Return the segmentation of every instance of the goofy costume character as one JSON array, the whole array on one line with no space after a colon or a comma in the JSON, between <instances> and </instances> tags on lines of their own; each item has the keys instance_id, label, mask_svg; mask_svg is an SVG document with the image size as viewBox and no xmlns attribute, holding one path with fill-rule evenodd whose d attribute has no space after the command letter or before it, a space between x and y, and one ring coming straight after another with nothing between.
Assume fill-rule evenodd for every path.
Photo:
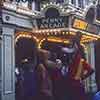
<instances>
[{"instance_id":1,"label":"goofy costume character","mask_svg":"<svg viewBox=\"0 0 100 100\"><path fill-rule=\"evenodd\" d=\"M68 96L69 100L87 100L87 97L85 93L84 86L82 83L82 80L86 78L92 74L93 72L93 70L86 60L84 56L83 56L84 54L82 46L80 44L80 47L76 47L72 49L72 47L69 51L68 49L70 48L63 48L63 51L68 52L66 53L70 52L68 53L74 52L75 49L77 48L77 49L73 56L69 65L69 67L67 77L67 83L66 81L68 92ZM76 43L75 45L77 46Z\"/></svg>"}]
</instances>

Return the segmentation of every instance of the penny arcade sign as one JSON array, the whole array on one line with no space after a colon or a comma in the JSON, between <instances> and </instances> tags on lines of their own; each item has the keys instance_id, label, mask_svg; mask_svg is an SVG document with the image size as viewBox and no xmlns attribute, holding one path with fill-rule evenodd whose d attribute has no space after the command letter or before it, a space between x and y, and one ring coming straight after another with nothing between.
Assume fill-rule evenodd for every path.
<instances>
[{"instance_id":1,"label":"penny arcade sign","mask_svg":"<svg viewBox=\"0 0 100 100\"><path fill-rule=\"evenodd\" d=\"M63 28L68 27L68 16L58 16L60 17L50 18L45 18L37 19L37 24L39 29L49 29L47 28L51 29L58 28Z\"/></svg>"},{"instance_id":2,"label":"penny arcade sign","mask_svg":"<svg viewBox=\"0 0 100 100\"><path fill-rule=\"evenodd\" d=\"M52 8L48 8L45 13L45 16L41 18L38 18L36 19L38 28L41 29L50 29L59 28L63 28L68 27L68 16L61 16L58 10L58 9L51 7Z\"/></svg>"}]
</instances>

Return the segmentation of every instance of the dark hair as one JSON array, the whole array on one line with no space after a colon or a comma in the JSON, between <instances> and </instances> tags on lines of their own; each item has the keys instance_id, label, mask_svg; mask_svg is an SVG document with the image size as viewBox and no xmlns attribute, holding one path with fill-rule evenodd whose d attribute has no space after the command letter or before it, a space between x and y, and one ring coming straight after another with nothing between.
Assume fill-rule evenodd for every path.
<instances>
[{"instance_id":1,"label":"dark hair","mask_svg":"<svg viewBox=\"0 0 100 100\"><path fill-rule=\"evenodd\" d=\"M77 31L76 34L76 36L81 37L82 37L82 33L79 31Z\"/></svg>"},{"instance_id":2,"label":"dark hair","mask_svg":"<svg viewBox=\"0 0 100 100\"><path fill-rule=\"evenodd\" d=\"M75 44L76 42L78 46L80 43L80 41L82 37L82 33L79 31L77 31L75 36L74 36L72 40Z\"/></svg>"}]
</instances>

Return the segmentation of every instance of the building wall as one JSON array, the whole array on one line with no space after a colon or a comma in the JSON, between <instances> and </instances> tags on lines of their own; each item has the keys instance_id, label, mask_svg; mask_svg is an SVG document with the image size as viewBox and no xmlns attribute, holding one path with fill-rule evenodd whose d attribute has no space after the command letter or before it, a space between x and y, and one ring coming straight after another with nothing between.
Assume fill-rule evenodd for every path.
<instances>
[{"instance_id":1,"label":"building wall","mask_svg":"<svg viewBox=\"0 0 100 100\"><path fill-rule=\"evenodd\" d=\"M29 20L32 19L28 16L24 16L26 15L19 14L11 10L10 11L5 9L2 9L2 22L0 26L1 31L0 32L0 37L3 37L0 40L0 67L1 71L0 76L0 95L1 93L0 98L1 98L0 100L15 100L15 32L18 31L23 31L21 30L27 31L32 30L33 26L32 28L32 22Z\"/></svg>"}]
</instances>

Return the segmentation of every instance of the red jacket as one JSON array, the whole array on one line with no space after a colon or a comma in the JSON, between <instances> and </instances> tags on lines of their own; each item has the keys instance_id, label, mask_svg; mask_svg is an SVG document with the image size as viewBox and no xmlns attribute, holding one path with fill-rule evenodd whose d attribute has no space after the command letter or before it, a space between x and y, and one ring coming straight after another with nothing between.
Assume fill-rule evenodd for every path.
<instances>
[{"instance_id":1,"label":"red jacket","mask_svg":"<svg viewBox=\"0 0 100 100\"><path fill-rule=\"evenodd\" d=\"M86 60L82 59L81 55L79 53L75 55L75 60L72 61L74 62L70 65L69 70L69 74L68 74L71 79L75 79L78 80L83 79L89 76L93 71L93 70Z\"/></svg>"}]
</instances>

